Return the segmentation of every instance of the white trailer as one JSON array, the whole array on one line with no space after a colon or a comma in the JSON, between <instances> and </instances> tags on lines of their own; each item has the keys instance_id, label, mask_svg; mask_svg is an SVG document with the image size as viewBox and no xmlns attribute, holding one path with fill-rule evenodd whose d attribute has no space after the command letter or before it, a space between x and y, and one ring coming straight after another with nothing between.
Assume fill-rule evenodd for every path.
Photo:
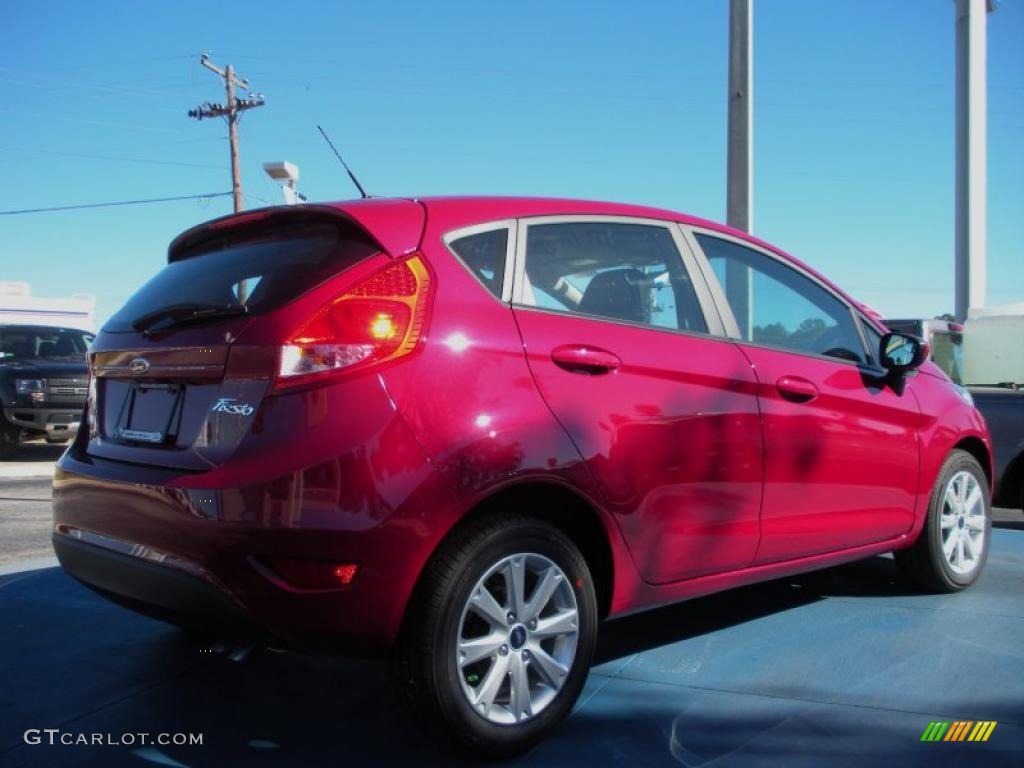
<instances>
[{"instance_id":1,"label":"white trailer","mask_svg":"<svg viewBox=\"0 0 1024 768\"><path fill-rule=\"evenodd\" d=\"M981 308L972 308L963 329L963 380L967 383L995 384L1012 382L1019 386L1024 384L1024 302Z\"/></svg>"}]
</instances>

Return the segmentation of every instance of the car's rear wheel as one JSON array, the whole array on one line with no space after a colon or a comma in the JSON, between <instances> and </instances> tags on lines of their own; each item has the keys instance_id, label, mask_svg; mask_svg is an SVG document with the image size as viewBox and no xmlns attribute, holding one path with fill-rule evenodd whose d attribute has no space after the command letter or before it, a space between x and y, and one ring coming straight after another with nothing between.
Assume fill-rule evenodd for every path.
<instances>
[{"instance_id":1,"label":"car's rear wheel","mask_svg":"<svg viewBox=\"0 0 1024 768\"><path fill-rule=\"evenodd\" d=\"M991 533L991 505L986 475L975 458L965 451L954 450L943 465L932 493L924 526L915 544L911 548L895 552L897 565L905 576L927 589L944 592L955 592L970 586L979 576L987 558Z\"/></svg>"},{"instance_id":2,"label":"car's rear wheel","mask_svg":"<svg viewBox=\"0 0 1024 768\"><path fill-rule=\"evenodd\" d=\"M594 651L598 621L596 595L587 564L577 547L559 530L537 519L517 515L485 519L457 533L432 559L416 592L396 655L396 670L399 682L418 719L439 727L455 743L480 755L494 757L516 755L536 743L570 711L585 682Z\"/></svg>"}]
</instances>

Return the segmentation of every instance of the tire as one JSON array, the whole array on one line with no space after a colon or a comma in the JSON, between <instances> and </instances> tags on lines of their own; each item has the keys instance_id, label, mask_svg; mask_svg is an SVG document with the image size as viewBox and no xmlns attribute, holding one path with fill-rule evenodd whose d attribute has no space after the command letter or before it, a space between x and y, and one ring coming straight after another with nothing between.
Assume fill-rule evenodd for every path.
<instances>
[{"instance_id":1,"label":"tire","mask_svg":"<svg viewBox=\"0 0 1024 768\"><path fill-rule=\"evenodd\" d=\"M13 458L18 446L21 431L20 428L4 420L0 416L0 460L7 460Z\"/></svg>"},{"instance_id":2,"label":"tire","mask_svg":"<svg viewBox=\"0 0 1024 768\"><path fill-rule=\"evenodd\" d=\"M929 502L927 517L918 538L911 547L894 553L897 566L904 577L928 590L949 593L965 589L978 579L987 558L991 536L991 503L986 475L975 458L965 451L955 449L947 458L939 474Z\"/></svg>"},{"instance_id":3,"label":"tire","mask_svg":"<svg viewBox=\"0 0 1024 768\"><path fill-rule=\"evenodd\" d=\"M598 617L596 594L587 564L576 545L557 529L541 521L519 514L482 519L455 533L432 557L414 594L393 661L397 682L416 721L460 748L481 757L508 757L524 752L540 740L570 712L586 680L596 644ZM524 573L519 602L509 598L509 579L512 572ZM459 641L475 641L462 649L481 656L479 660L460 654Z\"/></svg>"}]
</instances>

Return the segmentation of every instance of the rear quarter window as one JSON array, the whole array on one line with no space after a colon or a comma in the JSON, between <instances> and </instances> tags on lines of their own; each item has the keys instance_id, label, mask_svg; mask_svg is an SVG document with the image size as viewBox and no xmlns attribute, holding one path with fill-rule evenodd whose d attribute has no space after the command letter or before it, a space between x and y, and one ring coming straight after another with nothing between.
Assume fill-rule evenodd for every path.
<instances>
[{"instance_id":1,"label":"rear quarter window","mask_svg":"<svg viewBox=\"0 0 1024 768\"><path fill-rule=\"evenodd\" d=\"M448 243L449 247L456 255L494 296L501 298L504 279L509 232L506 226L497 229L466 235L452 240Z\"/></svg>"}]
</instances>

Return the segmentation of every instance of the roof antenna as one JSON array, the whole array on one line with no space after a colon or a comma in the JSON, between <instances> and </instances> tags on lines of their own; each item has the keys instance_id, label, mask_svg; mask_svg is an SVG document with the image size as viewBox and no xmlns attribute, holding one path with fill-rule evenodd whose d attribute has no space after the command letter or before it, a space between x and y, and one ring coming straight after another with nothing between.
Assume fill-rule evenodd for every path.
<instances>
[{"instance_id":1,"label":"roof antenna","mask_svg":"<svg viewBox=\"0 0 1024 768\"><path fill-rule=\"evenodd\" d=\"M328 144L343 166L350 178L361 194L361 198L365 199L369 197L365 190L343 159L331 140L321 126L317 125L318 129Z\"/></svg>"}]
</instances>

